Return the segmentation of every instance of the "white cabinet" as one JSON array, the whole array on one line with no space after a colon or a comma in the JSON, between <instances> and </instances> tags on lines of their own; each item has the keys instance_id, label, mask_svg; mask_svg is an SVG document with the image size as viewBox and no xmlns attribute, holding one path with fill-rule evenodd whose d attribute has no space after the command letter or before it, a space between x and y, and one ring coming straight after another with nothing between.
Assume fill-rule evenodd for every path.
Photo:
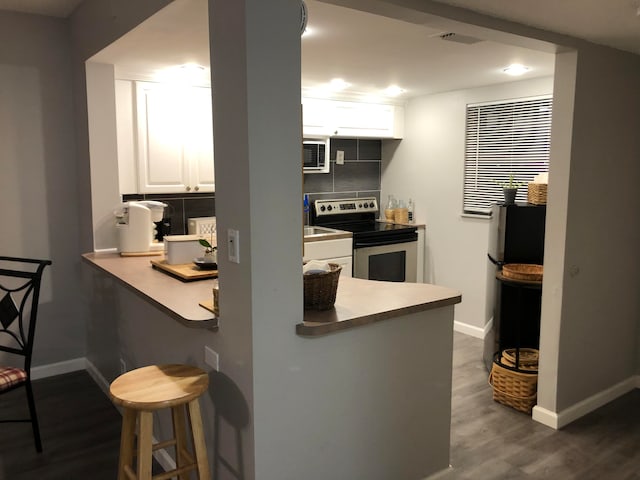
<instances>
[{"instance_id":1,"label":"white cabinet","mask_svg":"<svg viewBox=\"0 0 640 480\"><path fill-rule=\"evenodd\" d=\"M138 189L140 193L161 193L212 192L215 188L214 174L211 93L209 88L199 87L175 87L151 82L136 82L137 145Z\"/></svg>"},{"instance_id":2,"label":"white cabinet","mask_svg":"<svg viewBox=\"0 0 640 480\"><path fill-rule=\"evenodd\" d=\"M303 99L302 105L303 117L303 135L306 137L325 137L330 136L330 122L331 112L327 101L318 99Z\"/></svg>"},{"instance_id":3,"label":"white cabinet","mask_svg":"<svg viewBox=\"0 0 640 480\"><path fill-rule=\"evenodd\" d=\"M315 99L303 99L303 132L305 136L319 136L323 135L330 136L356 138L402 138L404 123L404 109L400 106L381 104Z\"/></svg>"},{"instance_id":4,"label":"white cabinet","mask_svg":"<svg viewBox=\"0 0 640 480\"><path fill-rule=\"evenodd\" d=\"M322 260L331 263L336 263L342 266L341 276L352 277L352 238L343 238L339 239L333 239L314 241L304 241L304 248L303 261L316 260Z\"/></svg>"}]
</instances>

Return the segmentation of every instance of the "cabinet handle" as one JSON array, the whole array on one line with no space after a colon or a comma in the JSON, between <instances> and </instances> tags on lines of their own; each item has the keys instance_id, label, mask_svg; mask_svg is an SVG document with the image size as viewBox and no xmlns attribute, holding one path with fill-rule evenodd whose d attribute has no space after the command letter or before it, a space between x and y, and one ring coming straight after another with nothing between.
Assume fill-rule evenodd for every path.
<instances>
[{"instance_id":1,"label":"cabinet handle","mask_svg":"<svg viewBox=\"0 0 640 480\"><path fill-rule=\"evenodd\" d=\"M195 191L199 191L199 186L195 186L194 189Z\"/></svg>"},{"instance_id":2,"label":"cabinet handle","mask_svg":"<svg viewBox=\"0 0 640 480\"><path fill-rule=\"evenodd\" d=\"M190 191L191 189L191 187L190 186L186 186L186 191Z\"/></svg>"}]
</instances>

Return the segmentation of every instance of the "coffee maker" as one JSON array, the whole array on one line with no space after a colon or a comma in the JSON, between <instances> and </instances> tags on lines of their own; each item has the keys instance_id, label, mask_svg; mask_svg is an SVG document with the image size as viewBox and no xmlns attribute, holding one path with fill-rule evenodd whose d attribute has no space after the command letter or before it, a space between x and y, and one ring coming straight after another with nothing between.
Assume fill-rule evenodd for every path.
<instances>
[{"instance_id":1,"label":"coffee maker","mask_svg":"<svg viewBox=\"0 0 640 480\"><path fill-rule=\"evenodd\" d=\"M156 236L156 224L153 222L160 222L163 217L164 209L168 204L156 201L130 201L122 204L120 208L115 212L116 220L116 226L118 234L118 249L121 254L127 254L153 252L160 252L164 250L164 244L154 241Z\"/></svg>"}]
</instances>

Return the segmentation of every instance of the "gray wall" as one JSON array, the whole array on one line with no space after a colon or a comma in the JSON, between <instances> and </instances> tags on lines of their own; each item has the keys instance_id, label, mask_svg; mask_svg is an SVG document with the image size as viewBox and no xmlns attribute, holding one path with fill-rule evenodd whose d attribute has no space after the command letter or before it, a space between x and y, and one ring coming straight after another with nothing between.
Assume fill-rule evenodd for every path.
<instances>
[{"instance_id":1,"label":"gray wall","mask_svg":"<svg viewBox=\"0 0 640 480\"><path fill-rule=\"evenodd\" d=\"M559 413L600 392L632 378L638 371L638 332L640 305L637 292L640 287L640 273L636 267L640 262L640 221L637 214L640 208L637 186L640 182L640 88L640 57L606 48L585 46L572 53L559 55L557 65L564 81L558 82L554 114L562 112L554 126L550 180L549 217L547 246L554 252L553 270L545 274L541 344L543 354L541 374L547 378L540 388L539 405ZM566 207L555 209L566 202Z\"/></svg>"},{"instance_id":2,"label":"gray wall","mask_svg":"<svg viewBox=\"0 0 640 480\"><path fill-rule=\"evenodd\" d=\"M79 294L79 266L80 262L77 185L72 88L71 84L68 21L33 15L0 12L0 176L0 202L3 206L3 225L0 231L0 255L51 259L54 263L45 273L34 353L34 366L85 356L85 310Z\"/></svg>"}]
</instances>

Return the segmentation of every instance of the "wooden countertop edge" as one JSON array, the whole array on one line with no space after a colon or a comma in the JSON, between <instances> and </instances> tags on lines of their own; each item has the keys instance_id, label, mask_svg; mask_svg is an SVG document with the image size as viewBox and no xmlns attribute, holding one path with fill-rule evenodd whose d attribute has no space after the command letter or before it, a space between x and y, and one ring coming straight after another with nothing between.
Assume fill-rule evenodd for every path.
<instances>
[{"instance_id":1,"label":"wooden countertop edge","mask_svg":"<svg viewBox=\"0 0 640 480\"><path fill-rule=\"evenodd\" d=\"M362 326L397 317L457 304L461 302L461 295L445 298L427 303L419 304L355 318L351 319L333 322L304 322L296 325L296 334L300 336L309 337L321 336L357 327Z\"/></svg>"},{"instance_id":2,"label":"wooden countertop edge","mask_svg":"<svg viewBox=\"0 0 640 480\"><path fill-rule=\"evenodd\" d=\"M190 328L199 328L217 331L219 327L218 317L215 317L209 320L191 320L186 318L138 289L112 272L104 268L100 265L92 261L88 254L82 254L82 260L88 264L115 279L118 283L145 300L169 316L183 325Z\"/></svg>"}]
</instances>

